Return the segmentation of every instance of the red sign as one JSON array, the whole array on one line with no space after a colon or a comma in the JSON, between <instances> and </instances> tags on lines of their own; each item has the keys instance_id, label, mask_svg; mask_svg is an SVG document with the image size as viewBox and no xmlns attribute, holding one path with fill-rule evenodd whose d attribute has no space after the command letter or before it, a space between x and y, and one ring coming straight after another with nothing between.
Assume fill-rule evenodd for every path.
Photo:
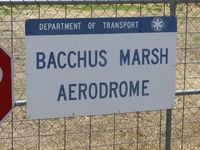
<instances>
[{"instance_id":1,"label":"red sign","mask_svg":"<svg viewBox=\"0 0 200 150\"><path fill-rule=\"evenodd\" d=\"M1 47L0 48L0 123L3 120L12 109L13 105L13 88L12 84L13 80L12 75L13 75L12 70L12 59L10 55Z\"/></svg>"}]
</instances>

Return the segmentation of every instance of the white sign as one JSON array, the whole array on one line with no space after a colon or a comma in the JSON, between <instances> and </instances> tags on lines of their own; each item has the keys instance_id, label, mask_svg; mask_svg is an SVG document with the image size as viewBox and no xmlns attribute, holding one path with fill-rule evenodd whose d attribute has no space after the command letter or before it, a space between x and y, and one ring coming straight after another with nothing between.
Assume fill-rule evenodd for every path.
<instances>
[{"instance_id":1,"label":"white sign","mask_svg":"<svg viewBox=\"0 0 200 150\"><path fill-rule=\"evenodd\" d=\"M26 62L27 84L28 97L27 106L28 116L33 119L44 118L51 118L69 116L90 115L119 112L147 111L151 110L172 108L174 103L175 91L176 50L176 19L173 17L144 17L142 18L104 18L82 19L52 19L30 20L26 20Z\"/></svg>"}]
</instances>

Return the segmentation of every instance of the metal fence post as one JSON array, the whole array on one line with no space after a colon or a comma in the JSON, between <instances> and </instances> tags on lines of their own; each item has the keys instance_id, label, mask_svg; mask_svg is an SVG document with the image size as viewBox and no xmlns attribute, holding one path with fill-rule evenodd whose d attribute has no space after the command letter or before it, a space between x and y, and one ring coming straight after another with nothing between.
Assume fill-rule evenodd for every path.
<instances>
[{"instance_id":1,"label":"metal fence post","mask_svg":"<svg viewBox=\"0 0 200 150\"><path fill-rule=\"evenodd\" d=\"M166 145L165 149L168 150L172 149L171 148L171 125L172 113L172 109L167 109L166 114Z\"/></svg>"},{"instance_id":2,"label":"metal fence post","mask_svg":"<svg viewBox=\"0 0 200 150\"><path fill-rule=\"evenodd\" d=\"M170 0L170 14L171 16L175 16L176 14L176 0Z\"/></svg>"},{"instance_id":3,"label":"metal fence post","mask_svg":"<svg viewBox=\"0 0 200 150\"><path fill-rule=\"evenodd\" d=\"M171 148L171 130L172 114L172 109L167 109L166 114L166 143L165 147L166 145L165 149L167 150L170 150ZM170 0L170 16L175 16L176 14L176 0Z\"/></svg>"}]
</instances>

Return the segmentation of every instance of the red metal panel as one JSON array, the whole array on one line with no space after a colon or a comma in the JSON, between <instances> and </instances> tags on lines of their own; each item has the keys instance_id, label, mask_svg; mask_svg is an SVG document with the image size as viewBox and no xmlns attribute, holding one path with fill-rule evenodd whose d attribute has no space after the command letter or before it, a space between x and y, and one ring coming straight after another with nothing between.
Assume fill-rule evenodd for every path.
<instances>
[{"instance_id":1,"label":"red metal panel","mask_svg":"<svg viewBox=\"0 0 200 150\"><path fill-rule=\"evenodd\" d=\"M0 50L0 66L2 70L3 74L3 77L1 81L0 82L0 122L2 121L7 114L11 111L12 107L12 65L11 58L1 47Z\"/></svg>"}]
</instances>

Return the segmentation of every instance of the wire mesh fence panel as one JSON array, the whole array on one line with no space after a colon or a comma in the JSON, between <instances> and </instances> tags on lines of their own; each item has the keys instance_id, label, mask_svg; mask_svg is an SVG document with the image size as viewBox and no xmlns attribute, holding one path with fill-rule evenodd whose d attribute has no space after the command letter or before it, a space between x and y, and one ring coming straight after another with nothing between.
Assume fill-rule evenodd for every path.
<instances>
[{"instance_id":1,"label":"wire mesh fence panel","mask_svg":"<svg viewBox=\"0 0 200 150\"><path fill-rule=\"evenodd\" d=\"M8 150L12 149L17 150L53 150L108 150L127 150L150 149L160 150L165 149L166 141L166 110L162 110L147 112L121 113L100 115L96 116L88 116L37 120L29 120L26 115L26 106L17 106L9 116L0 126L0 150ZM152 3L146 3L142 1L136 3L130 2L101 3L97 2L79 4L75 2L68 3L60 2L53 2L40 3L36 1L32 3L28 3L24 1L20 3L6 3L0 2L0 43L12 53L14 58L14 83L15 100L21 100L26 99L25 60L25 19L52 18L89 18L112 17L134 17L157 16L170 16L170 5L161 1ZM199 32L200 18L200 2L198 3L176 3L176 10L177 21L178 25L176 57L176 90L200 89L200 36ZM200 140L200 95L178 95L175 100L175 106L172 112L172 124L171 149L192 149L196 150L200 149L199 138Z\"/></svg>"}]
</instances>

